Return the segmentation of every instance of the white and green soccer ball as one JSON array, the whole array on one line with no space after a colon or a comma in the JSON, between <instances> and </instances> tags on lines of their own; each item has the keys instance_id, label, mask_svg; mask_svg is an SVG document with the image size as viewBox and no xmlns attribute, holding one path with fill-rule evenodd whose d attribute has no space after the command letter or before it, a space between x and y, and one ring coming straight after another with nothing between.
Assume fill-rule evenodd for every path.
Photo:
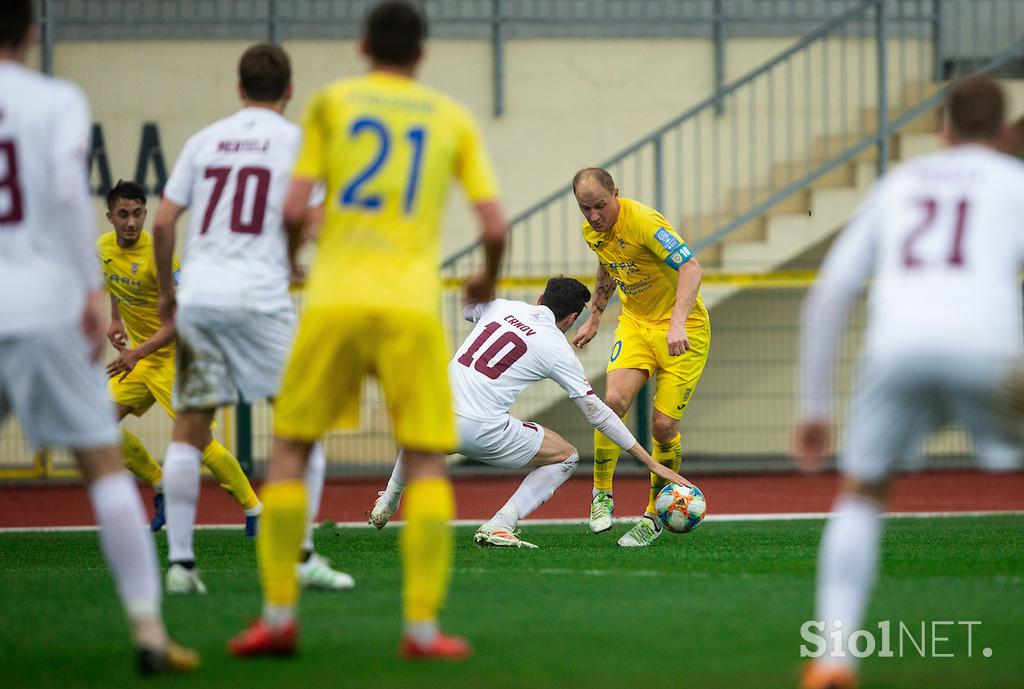
<instances>
[{"instance_id":1,"label":"white and green soccer ball","mask_svg":"<svg viewBox=\"0 0 1024 689\"><path fill-rule=\"evenodd\" d=\"M665 528L672 532L679 533L685 533L691 531L701 524L706 512L706 501L702 492L697 488L674 484L667 484L659 493L655 501L655 505L658 516Z\"/></svg>"}]
</instances>

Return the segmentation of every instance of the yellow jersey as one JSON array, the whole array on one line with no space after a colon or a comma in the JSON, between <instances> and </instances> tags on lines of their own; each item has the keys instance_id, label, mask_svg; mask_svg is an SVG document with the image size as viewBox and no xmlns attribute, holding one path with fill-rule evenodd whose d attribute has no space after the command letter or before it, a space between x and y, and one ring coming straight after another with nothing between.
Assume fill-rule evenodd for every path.
<instances>
[{"instance_id":1,"label":"yellow jersey","mask_svg":"<svg viewBox=\"0 0 1024 689\"><path fill-rule=\"evenodd\" d=\"M326 184L325 220L306 292L307 306L372 305L394 310L440 313L440 222L451 177L459 179L470 202L477 203L495 199L499 189L475 119L466 109L445 95L399 75L376 71L363 76L335 81L312 95L303 115L304 140L293 174L298 178L321 180Z\"/></svg>"},{"instance_id":2,"label":"yellow jersey","mask_svg":"<svg viewBox=\"0 0 1024 689\"><path fill-rule=\"evenodd\" d=\"M644 325L665 327L669 324L674 307L679 267L692 257L692 253L680 236L659 212L632 199L621 198L618 218L609 231L598 232L585 222L582 229L584 239L597 255L601 264L618 285L624 315ZM687 321L687 327L706 324L710 318L699 291Z\"/></svg>"},{"instance_id":3,"label":"yellow jersey","mask_svg":"<svg viewBox=\"0 0 1024 689\"><path fill-rule=\"evenodd\" d=\"M133 346L137 346L155 333L161 325L158 310L159 289L153 250L153 238L149 232L141 232L138 240L132 247L123 248L118 245L115 231L110 231L100 236L97 242L97 251L101 264L106 286L117 302L124 325ZM153 352L146 358L159 358L174 357L175 345L173 341ZM173 267L176 283L180 264L178 259L174 256Z\"/></svg>"}]
</instances>

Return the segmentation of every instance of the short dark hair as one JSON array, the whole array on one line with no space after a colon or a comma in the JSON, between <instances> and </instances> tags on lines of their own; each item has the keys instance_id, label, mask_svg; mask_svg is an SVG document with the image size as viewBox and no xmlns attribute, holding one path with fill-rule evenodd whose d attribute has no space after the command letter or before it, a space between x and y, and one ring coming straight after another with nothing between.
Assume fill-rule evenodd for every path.
<instances>
[{"instance_id":1,"label":"short dark hair","mask_svg":"<svg viewBox=\"0 0 1024 689\"><path fill-rule=\"evenodd\" d=\"M0 4L0 48L7 49L15 49L21 46L34 20L34 13L32 0L3 0Z\"/></svg>"},{"instance_id":2,"label":"short dark hair","mask_svg":"<svg viewBox=\"0 0 1024 689\"><path fill-rule=\"evenodd\" d=\"M549 279L541 298L541 304L549 308L554 314L556 321L560 320L572 313L581 314L591 297L591 292L584 284L573 278L560 276Z\"/></svg>"},{"instance_id":3,"label":"short dark hair","mask_svg":"<svg viewBox=\"0 0 1024 689\"><path fill-rule=\"evenodd\" d=\"M574 194L578 184L585 178L592 177L604 188L610 193L614 192L615 186L612 176L606 170L596 167L590 167L579 170L574 176L572 182L572 187Z\"/></svg>"},{"instance_id":4,"label":"short dark hair","mask_svg":"<svg viewBox=\"0 0 1024 689\"><path fill-rule=\"evenodd\" d=\"M951 86L946 103L946 114L949 119L949 126L955 138L961 140L990 140L997 139L1005 123L1005 98L999 85L991 78L984 76L971 76L956 82Z\"/></svg>"},{"instance_id":5,"label":"short dark hair","mask_svg":"<svg viewBox=\"0 0 1024 689\"><path fill-rule=\"evenodd\" d=\"M291 81L291 69L289 55L278 45L271 43L261 43L249 47L242 56L239 62L238 70L241 87L247 99L255 102L270 103L280 100L284 95Z\"/></svg>"},{"instance_id":6,"label":"short dark hair","mask_svg":"<svg viewBox=\"0 0 1024 689\"><path fill-rule=\"evenodd\" d=\"M108 211L112 209L116 201L120 199L137 201L144 206L146 205L146 193L143 187L134 181L120 179L110 190L107 194L107 205Z\"/></svg>"},{"instance_id":7,"label":"short dark hair","mask_svg":"<svg viewBox=\"0 0 1024 689\"><path fill-rule=\"evenodd\" d=\"M363 36L370 56L373 60L381 64L403 67L413 64L421 53L423 42L427 35L427 23L421 12L409 2L398 0L388 0L375 6L367 16L364 26Z\"/></svg>"}]
</instances>

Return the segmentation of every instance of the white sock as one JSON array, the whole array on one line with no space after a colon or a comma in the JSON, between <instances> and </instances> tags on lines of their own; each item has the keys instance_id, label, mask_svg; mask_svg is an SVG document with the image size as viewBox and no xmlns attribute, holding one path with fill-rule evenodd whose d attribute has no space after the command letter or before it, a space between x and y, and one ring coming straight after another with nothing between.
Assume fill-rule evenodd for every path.
<instances>
[{"instance_id":1,"label":"white sock","mask_svg":"<svg viewBox=\"0 0 1024 689\"><path fill-rule=\"evenodd\" d=\"M433 643L439 632L439 628L436 621L430 622L406 622L404 626L404 631L406 636L411 638L418 645L422 647L427 646Z\"/></svg>"},{"instance_id":2,"label":"white sock","mask_svg":"<svg viewBox=\"0 0 1024 689\"><path fill-rule=\"evenodd\" d=\"M171 442L166 452L163 473L170 563L194 561L193 540L197 505L200 489L200 462L202 451L186 443Z\"/></svg>"},{"instance_id":3,"label":"white sock","mask_svg":"<svg viewBox=\"0 0 1024 689\"><path fill-rule=\"evenodd\" d=\"M561 463L538 467L529 473L507 503L486 525L498 526L508 529L514 528L518 520L526 517L546 502L561 485L570 477L578 463L578 454L574 453Z\"/></svg>"},{"instance_id":4,"label":"white sock","mask_svg":"<svg viewBox=\"0 0 1024 689\"><path fill-rule=\"evenodd\" d=\"M278 628L292 622L295 618L295 606L291 605L276 605L265 603L263 608L262 619L273 628Z\"/></svg>"},{"instance_id":5,"label":"white sock","mask_svg":"<svg viewBox=\"0 0 1024 689\"><path fill-rule=\"evenodd\" d=\"M835 622L841 623L844 652L849 635L860 628L865 614L868 598L877 574L881 531L882 527L881 506L872 500L851 496L839 496L823 534L819 553L817 587L816 618L826 624L822 634L828 641L828 652L819 660L824 664L854 664L855 658L846 652L844 657L836 657L833 652L832 632L836 629Z\"/></svg>"},{"instance_id":6,"label":"white sock","mask_svg":"<svg viewBox=\"0 0 1024 689\"><path fill-rule=\"evenodd\" d=\"M161 591L156 553L152 536L148 530L146 515L134 480L125 470L101 477L89 486L89 495L100 530L99 535L102 549L112 571L121 601L130 619L134 620L160 618Z\"/></svg>"},{"instance_id":7,"label":"white sock","mask_svg":"<svg viewBox=\"0 0 1024 689\"><path fill-rule=\"evenodd\" d=\"M304 482L307 494L307 522L304 539L302 545L302 552L313 552L313 533L315 522L319 512L324 483L326 467L326 460L322 444L318 442L312 446L308 459L304 478Z\"/></svg>"},{"instance_id":8,"label":"white sock","mask_svg":"<svg viewBox=\"0 0 1024 689\"><path fill-rule=\"evenodd\" d=\"M405 485L404 455L404 451L400 450L391 476L386 487L384 497L387 502L388 509L394 512L398 510Z\"/></svg>"}]
</instances>

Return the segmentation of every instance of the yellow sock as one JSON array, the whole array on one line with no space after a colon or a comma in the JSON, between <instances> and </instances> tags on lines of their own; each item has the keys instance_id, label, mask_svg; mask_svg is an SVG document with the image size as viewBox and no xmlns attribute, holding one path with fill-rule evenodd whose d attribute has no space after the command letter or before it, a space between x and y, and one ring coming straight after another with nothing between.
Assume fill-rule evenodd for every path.
<instances>
[{"instance_id":1,"label":"yellow sock","mask_svg":"<svg viewBox=\"0 0 1024 689\"><path fill-rule=\"evenodd\" d=\"M613 478L618 459L621 453L621 449L601 432L594 430L594 488L599 491L611 493L613 489ZM621 417L624 421L626 416Z\"/></svg>"},{"instance_id":2,"label":"yellow sock","mask_svg":"<svg viewBox=\"0 0 1024 689\"><path fill-rule=\"evenodd\" d=\"M202 456L202 464L209 468L220 484L246 511L255 509L260 505L260 501L253 489L248 479L242 470L237 459L221 444L214 439L205 449Z\"/></svg>"},{"instance_id":3,"label":"yellow sock","mask_svg":"<svg viewBox=\"0 0 1024 689\"><path fill-rule=\"evenodd\" d=\"M296 566L306 525L306 488L301 480L273 482L262 489L264 508L257 537L257 554L265 603L280 606L293 606L297 603L299 591Z\"/></svg>"},{"instance_id":4,"label":"yellow sock","mask_svg":"<svg viewBox=\"0 0 1024 689\"><path fill-rule=\"evenodd\" d=\"M121 446L124 464L129 471L140 479L155 487L162 481L162 469L142 443L133 433L121 428Z\"/></svg>"},{"instance_id":5,"label":"yellow sock","mask_svg":"<svg viewBox=\"0 0 1024 689\"><path fill-rule=\"evenodd\" d=\"M405 621L410 622L436 622L448 588L453 550L453 540L450 522L454 515L454 499L451 484L445 476L417 481L409 484L404 495L404 508L406 523L400 538L400 551L403 567L403 598Z\"/></svg>"},{"instance_id":6,"label":"yellow sock","mask_svg":"<svg viewBox=\"0 0 1024 689\"><path fill-rule=\"evenodd\" d=\"M654 451L651 456L657 462L670 468L674 471L678 472L681 466L682 457L681 436L677 433L673 439L667 443L654 442ZM647 511L655 514L655 500L659 492L668 483L651 473L651 489Z\"/></svg>"}]
</instances>

